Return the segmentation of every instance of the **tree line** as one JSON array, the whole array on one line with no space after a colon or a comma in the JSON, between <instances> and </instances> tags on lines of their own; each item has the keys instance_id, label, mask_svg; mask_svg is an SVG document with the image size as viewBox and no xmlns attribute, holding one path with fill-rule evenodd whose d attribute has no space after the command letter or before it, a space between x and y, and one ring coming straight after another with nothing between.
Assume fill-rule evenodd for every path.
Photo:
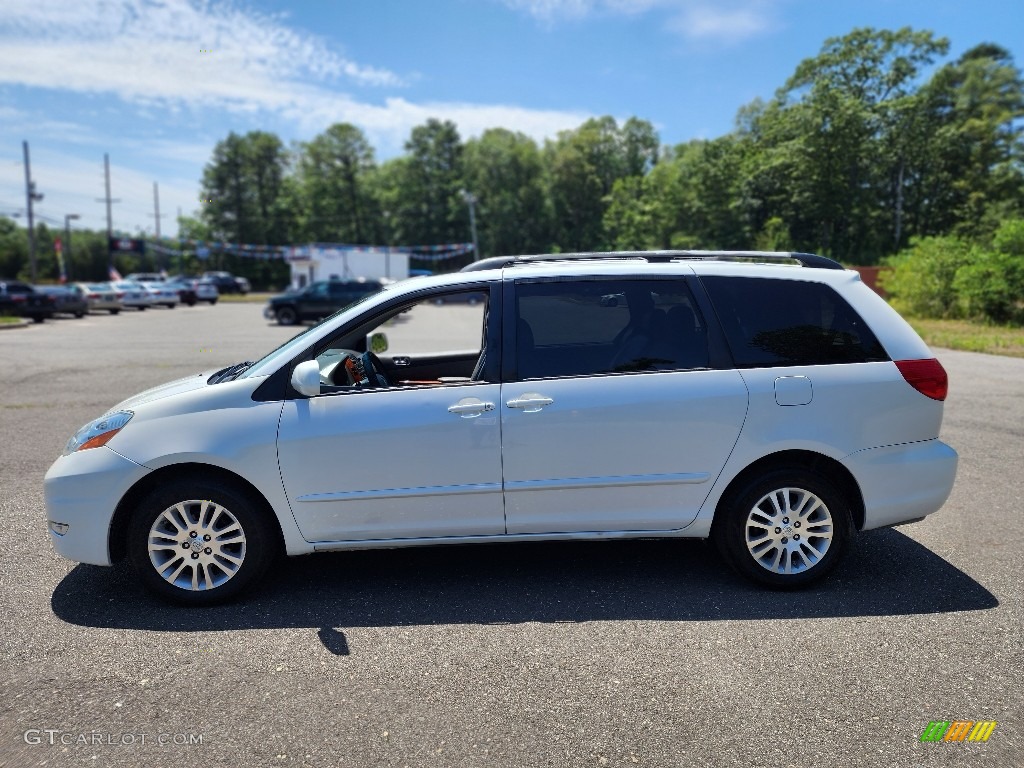
<instances>
[{"instance_id":1,"label":"tree line","mask_svg":"<svg viewBox=\"0 0 1024 768\"><path fill-rule=\"evenodd\" d=\"M189 227L194 233L230 241L273 244L312 241L408 245L469 241L469 214L463 191L476 196L481 255L589 250L670 248L789 249L822 253L852 264L872 264L907 247L914 238L949 234L969 239L990 237L1002 220L1024 215L1024 150L1020 120L1024 113L1022 78L1008 50L992 44L977 45L954 61L935 66L950 44L929 31L860 29L826 42L818 55L802 62L770 101L755 101L739 110L734 131L724 136L664 147L650 121L597 117L540 145L524 134L497 127L464 142L453 123L433 119L413 129L401 155L378 164L367 137L352 124L335 124L311 141L287 148L276 135L259 131L229 136L218 144L202 179L203 207Z\"/></svg>"}]
</instances>

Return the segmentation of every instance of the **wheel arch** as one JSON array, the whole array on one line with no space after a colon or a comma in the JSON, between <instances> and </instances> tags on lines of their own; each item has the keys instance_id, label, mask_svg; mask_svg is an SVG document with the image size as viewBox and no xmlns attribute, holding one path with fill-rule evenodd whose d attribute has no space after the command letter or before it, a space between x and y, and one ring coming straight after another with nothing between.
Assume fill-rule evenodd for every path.
<instances>
[{"instance_id":1,"label":"wheel arch","mask_svg":"<svg viewBox=\"0 0 1024 768\"><path fill-rule=\"evenodd\" d=\"M850 471L838 461L821 453L805 450L784 450L764 456L748 465L731 480L717 502L712 523L712 530L722 517L719 513L732 499L743 488L755 478L777 469L796 468L821 475L835 485L849 503L854 530L859 531L863 529L865 518L865 508L863 496L858 483Z\"/></svg>"},{"instance_id":2,"label":"wheel arch","mask_svg":"<svg viewBox=\"0 0 1024 768\"><path fill-rule=\"evenodd\" d=\"M123 561L127 553L128 531L132 515L140 502L161 484L184 478L212 479L230 484L249 498L251 502L267 516L275 533L280 551L284 551L285 545L284 533L277 515L264 495L251 483L239 475L222 467L196 462L187 462L160 468L146 475L138 481L125 493L114 512L108 534L108 545L111 562Z\"/></svg>"}]
</instances>

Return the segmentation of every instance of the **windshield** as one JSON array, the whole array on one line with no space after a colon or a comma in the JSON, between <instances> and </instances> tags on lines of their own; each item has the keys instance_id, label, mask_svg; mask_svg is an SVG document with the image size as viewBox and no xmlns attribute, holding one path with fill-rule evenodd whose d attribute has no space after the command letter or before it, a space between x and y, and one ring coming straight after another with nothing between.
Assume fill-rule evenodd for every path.
<instances>
[{"instance_id":1,"label":"windshield","mask_svg":"<svg viewBox=\"0 0 1024 768\"><path fill-rule=\"evenodd\" d=\"M361 305L381 295L379 292L370 294L343 308L303 331L268 354L253 365L238 378L251 378L268 375L274 371L282 361L290 358L300 350L311 343L323 326L343 314L354 310Z\"/></svg>"}]
</instances>

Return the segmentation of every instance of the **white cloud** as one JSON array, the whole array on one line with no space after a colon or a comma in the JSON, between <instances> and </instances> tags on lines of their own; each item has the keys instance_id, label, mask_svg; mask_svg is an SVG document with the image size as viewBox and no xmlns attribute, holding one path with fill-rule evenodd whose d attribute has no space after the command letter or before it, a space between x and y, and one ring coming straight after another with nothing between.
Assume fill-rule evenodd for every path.
<instances>
[{"instance_id":1,"label":"white cloud","mask_svg":"<svg viewBox=\"0 0 1024 768\"><path fill-rule=\"evenodd\" d=\"M692 40L706 40L734 43L763 34L776 27L771 0L725 0L719 3L706 0L501 0L509 7L529 14L545 24L551 24L560 19L579 19L593 15L637 15L657 10L666 17L665 28Z\"/></svg>"},{"instance_id":2,"label":"white cloud","mask_svg":"<svg viewBox=\"0 0 1024 768\"><path fill-rule=\"evenodd\" d=\"M237 86L244 92L263 86L285 87L289 82L341 80L363 86L401 86L403 79L388 70L356 63L340 54L319 38L299 33L283 25L279 18L236 9L227 3L214 5L193 0L98 0L79 2L7 0L0 22L0 82L83 92L112 92L127 100L174 100L195 104L223 98Z\"/></svg>"},{"instance_id":3,"label":"white cloud","mask_svg":"<svg viewBox=\"0 0 1024 768\"><path fill-rule=\"evenodd\" d=\"M725 8L700 5L684 8L682 13L671 21L669 26L689 39L718 41L734 43L758 36L774 28L775 24L763 9L763 4L757 3L745 7Z\"/></svg>"},{"instance_id":4,"label":"white cloud","mask_svg":"<svg viewBox=\"0 0 1024 768\"><path fill-rule=\"evenodd\" d=\"M253 115L266 112L293 120L308 133L320 132L332 122L344 120L364 128L386 156L399 150L410 129L430 116L454 120L464 136L478 135L484 128L498 125L523 132L539 140L578 124L590 115L576 111L538 110L501 104L421 103L391 95L376 101L339 91L334 81L389 90L406 86L408 81L387 70L354 62L331 50L326 42L285 27L283 19L198 0L64 0L8 0L0 21L0 84L114 96L138 108L157 107L174 112L183 108Z\"/></svg>"}]
</instances>

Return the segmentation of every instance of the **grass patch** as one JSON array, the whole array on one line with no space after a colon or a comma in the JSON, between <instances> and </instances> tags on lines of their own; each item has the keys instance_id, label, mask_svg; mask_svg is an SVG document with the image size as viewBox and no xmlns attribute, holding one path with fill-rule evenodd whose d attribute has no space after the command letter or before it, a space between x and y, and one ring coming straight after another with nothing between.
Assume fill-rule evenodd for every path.
<instances>
[{"instance_id":1,"label":"grass patch","mask_svg":"<svg viewBox=\"0 0 1024 768\"><path fill-rule=\"evenodd\" d=\"M11 325L20 324L23 320L19 317L3 315L0 315L0 325Z\"/></svg>"},{"instance_id":2,"label":"grass patch","mask_svg":"<svg viewBox=\"0 0 1024 768\"><path fill-rule=\"evenodd\" d=\"M245 295L237 294L221 294L218 301L229 303L267 303L272 296L279 295L280 292L276 293L272 292L251 292Z\"/></svg>"},{"instance_id":3,"label":"grass patch","mask_svg":"<svg viewBox=\"0 0 1024 768\"><path fill-rule=\"evenodd\" d=\"M907 320L928 345L953 349L1024 358L1024 328L984 324L965 320L933 319L906 317Z\"/></svg>"}]
</instances>

